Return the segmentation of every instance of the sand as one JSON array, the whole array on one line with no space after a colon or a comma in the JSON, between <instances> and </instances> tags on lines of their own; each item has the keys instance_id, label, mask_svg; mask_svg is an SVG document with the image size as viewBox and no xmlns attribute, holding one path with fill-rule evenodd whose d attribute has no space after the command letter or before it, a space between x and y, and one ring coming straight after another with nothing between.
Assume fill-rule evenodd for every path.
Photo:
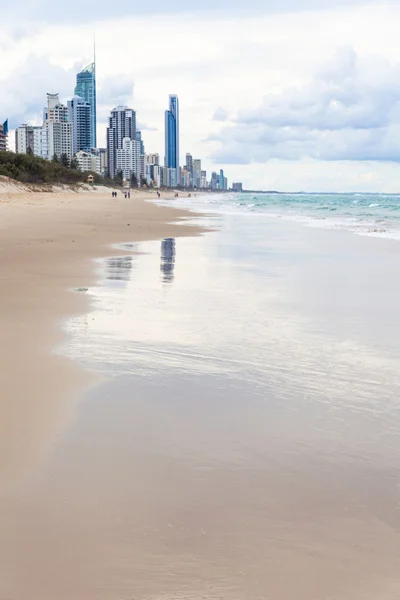
<instances>
[{"instance_id":1,"label":"sand","mask_svg":"<svg viewBox=\"0 0 400 600\"><path fill-rule=\"evenodd\" d=\"M161 239L200 232L182 221L188 214L148 203L149 195L137 193L129 200L111 198L110 192L34 194L6 182L0 195L1 229L1 379L0 598L10 600L395 600L400 597L400 564L398 360L398 244L309 228L293 223L234 219L214 221L220 229L215 234L176 240L169 270L165 268ZM73 361L53 354L52 349L69 340L72 355L105 362L103 381ZM125 257L111 243L150 240ZM73 319L71 338L63 337L59 322L73 314L84 315ZM104 277L97 286L94 258L108 255L114 258L100 262ZM92 286L89 295L73 290Z\"/></svg>"},{"instance_id":2,"label":"sand","mask_svg":"<svg viewBox=\"0 0 400 600\"><path fill-rule=\"evenodd\" d=\"M61 340L61 321L68 316L88 310L88 303L84 294L76 292L76 288L85 287L94 282L95 271L92 259L112 253L111 243L150 239L199 233L193 226L177 224L188 215L184 211L156 206L151 200L156 194L148 192L134 192L130 200L125 200L121 193L116 200L106 188L77 193L67 189L44 193L31 192L25 187L3 179L0 183L0 325L1 329L0 358L2 367L0 373L0 491L5 492L38 462L68 421L73 418L75 404L71 398L95 382L95 377L85 372L74 362L56 355L52 351Z\"/></svg>"}]
</instances>

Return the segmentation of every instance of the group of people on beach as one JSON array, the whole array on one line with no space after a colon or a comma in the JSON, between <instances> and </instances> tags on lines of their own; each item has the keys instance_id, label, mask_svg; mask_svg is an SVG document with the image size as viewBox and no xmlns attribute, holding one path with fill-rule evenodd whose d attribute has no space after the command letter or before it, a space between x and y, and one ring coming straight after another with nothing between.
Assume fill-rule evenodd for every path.
<instances>
[{"instance_id":1,"label":"group of people on beach","mask_svg":"<svg viewBox=\"0 0 400 600\"><path fill-rule=\"evenodd\" d=\"M125 196L125 199L130 199L130 191L125 191L127 192L123 192ZM112 197L114 198L117 197L117 191L113 191L112 193ZM157 191L157 197L160 198L161 196L160 192ZM179 193L175 193L175 198L177 198L179 197ZM190 192L188 195L189 199L191 196ZM196 197L196 194L195 195Z\"/></svg>"},{"instance_id":2,"label":"group of people on beach","mask_svg":"<svg viewBox=\"0 0 400 600\"><path fill-rule=\"evenodd\" d=\"M125 199L130 199L130 191L126 192L124 192ZM114 198L117 197L117 191L113 191L112 193L112 197Z\"/></svg>"}]
</instances>

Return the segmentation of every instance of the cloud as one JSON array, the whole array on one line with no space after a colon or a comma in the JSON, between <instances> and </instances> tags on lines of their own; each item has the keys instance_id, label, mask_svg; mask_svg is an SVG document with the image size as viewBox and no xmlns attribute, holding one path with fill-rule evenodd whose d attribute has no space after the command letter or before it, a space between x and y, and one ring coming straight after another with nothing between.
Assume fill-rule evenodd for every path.
<instances>
[{"instance_id":1,"label":"cloud","mask_svg":"<svg viewBox=\"0 0 400 600\"><path fill-rule=\"evenodd\" d=\"M215 111L213 116L213 120L223 122L228 120L229 116L227 111L221 107L218 107Z\"/></svg>"},{"instance_id":2,"label":"cloud","mask_svg":"<svg viewBox=\"0 0 400 600\"><path fill-rule=\"evenodd\" d=\"M0 82L2 92L1 107L2 116L9 119L11 129L24 122L41 123L43 107L46 103L46 92L59 93L61 97L70 96L74 86L74 70L61 67L50 63L48 57L30 55L26 61L12 72L10 76Z\"/></svg>"},{"instance_id":3,"label":"cloud","mask_svg":"<svg viewBox=\"0 0 400 600\"><path fill-rule=\"evenodd\" d=\"M221 141L222 147L215 154L215 159L228 163L237 163L261 162L275 158L286 160L297 160L307 157L325 160L353 160L400 161L400 146L397 141L400 131L400 65L391 63L382 57L370 56L361 59L352 47L345 47L338 50L329 63L308 82L296 88L287 86L280 94L268 94L258 108L240 110L233 124L225 127L210 139Z\"/></svg>"},{"instance_id":4,"label":"cloud","mask_svg":"<svg viewBox=\"0 0 400 600\"><path fill-rule=\"evenodd\" d=\"M153 132L158 131L158 128L148 125L139 121L137 124L137 128L143 132L144 131Z\"/></svg>"},{"instance_id":5,"label":"cloud","mask_svg":"<svg viewBox=\"0 0 400 600\"><path fill-rule=\"evenodd\" d=\"M7 23L12 19L40 21L40 15L45 15L46 22L56 22L60 20L73 22L77 20L81 23L85 21L92 21L95 14L97 20L109 19L115 16L113 6L106 0L87 0L83 2L79 0L69 0L67 11L63 5L56 3L50 3L46 0L38 0L34 3L30 0L16 0L8 6L2 21ZM196 12L212 11L219 12L227 10L231 13L236 10L242 13L257 12L266 14L328 9L341 7L349 5L347 0L279 0L247 0L245 4L240 0L221 0L217 3L213 0L202 0L201 4L196 5ZM185 0L171 0L167 3L163 0L154 0L150 3L127 0L120 0L118 4L118 12L127 16L147 14L180 13L194 13L193 5ZM351 5L361 5L365 0L352 0Z\"/></svg>"},{"instance_id":6,"label":"cloud","mask_svg":"<svg viewBox=\"0 0 400 600\"><path fill-rule=\"evenodd\" d=\"M134 89L134 83L131 76L125 73L109 76L102 79L98 82L99 94L103 103L114 106L117 105L124 105L132 98Z\"/></svg>"}]
</instances>

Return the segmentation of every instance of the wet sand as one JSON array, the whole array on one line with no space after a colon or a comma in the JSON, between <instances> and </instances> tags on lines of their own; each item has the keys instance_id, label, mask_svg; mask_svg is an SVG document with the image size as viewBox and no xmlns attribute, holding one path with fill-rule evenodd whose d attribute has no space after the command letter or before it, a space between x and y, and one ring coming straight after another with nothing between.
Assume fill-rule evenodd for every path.
<instances>
[{"instance_id":1,"label":"wet sand","mask_svg":"<svg viewBox=\"0 0 400 600\"><path fill-rule=\"evenodd\" d=\"M75 402L71 400L77 391L93 384L96 380L72 361L52 354L52 350L61 340L60 320L89 308L83 293L76 293L73 289L91 284L95 276L92 259L112 253L111 246L114 242L154 239L167 235L184 235L190 231L183 224L169 224L170 220L176 223L187 215L184 211L158 207L144 200L154 196L149 193L133 193L130 201L120 196L116 199L111 198L111 191L31 193L3 186L0 195L0 321L1 333L0 356L1 365L0 376L1 401L0 406L0 491L5 491L14 483L18 482L22 473L34 465L74 416ZM191 226L190 233L195 235L196 229Z\"/></svg>"},{"instance_id":2,"label":"wet sand","mask_svg":"<svg viewBox=\"0 0 400 600\"><path fill-rule=\"evenodd\" d=\"M75 317L68 321L62 352L100 375L102 383L86 392L80 402L65 400L42 432L41 453L13 486L3 487L0 503L0 597L15 600L367 600L397 600L400 596L400 414L398 403L400 350L397 311L400 299L397 274L400 245L339 232L323 232L281 222L218 217L203 222L220 228L207 236L173 239L186 228L156 225L163 240L124 244L124 227L114 225L121 244L97 265L99 284L79 252L70 268L69 287L88 286L93 311L82 315L82 296L76 295ZM87 258L107 254L94 246L85 250ZM72 306L66 299L63 309L67 315ZM57 359L57 368L65 367L65 359Z\"/></svg>"}]
</instances>

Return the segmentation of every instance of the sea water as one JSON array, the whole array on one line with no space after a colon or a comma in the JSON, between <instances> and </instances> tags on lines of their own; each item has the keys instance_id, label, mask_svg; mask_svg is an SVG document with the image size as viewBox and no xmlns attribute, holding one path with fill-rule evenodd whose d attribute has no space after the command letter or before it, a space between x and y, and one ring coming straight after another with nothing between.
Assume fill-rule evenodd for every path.
<instances>
[{"instance_id":1,"label":"sea water","mask_svg":"<svg viewBox=\"0 0 400 600\"><path fill-rule=\"evenodd\" d=\"M312 194L300 193L294 194L272 193L245 193L241 194L225 193L211 194L179 200L187 206L196 206L203 210L208 208L215 212L221 212L242 214L247 213L257 214L273 218L281 218L300 222L310 226L333 229L341 229L364 235L390 238L400 240L400 195L386 194L363 194L359 193L343 194Z\"/></svg>"}]
</instances>

